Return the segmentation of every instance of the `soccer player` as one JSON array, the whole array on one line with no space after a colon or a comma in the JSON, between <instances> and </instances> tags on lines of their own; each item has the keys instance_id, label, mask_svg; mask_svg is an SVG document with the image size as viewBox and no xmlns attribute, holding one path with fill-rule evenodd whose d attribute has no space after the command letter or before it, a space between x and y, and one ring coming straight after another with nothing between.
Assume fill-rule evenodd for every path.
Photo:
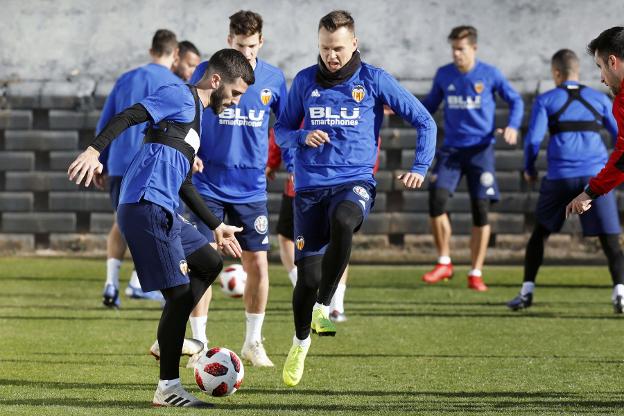
<instances>
[{"instance_id":1,"label":"soccer player","mask_svg":"<svg viewBox=\"0 0 624 416\"><path fill-rule=\"evenodd\" d=\"M408 188L417 188L421 186L435 151L436 126L431 116L418 100L385 71L361 61L353 18L347 11L336 10L323 17L318 25L319 54L318 63L299 72L293 81L288 97L287 106L275 125L277 146L294 150L295 182L296 195L294 201L295 253L298 275L293 297L295 336L283 369L283 380L289 387L298 384L303 374L304 362L311 342L310 335L311 330L322 336L336 334L336 327L329 317L329 305L341 276L349 261L353 235L360 227L372 207L375 195L375 183L373 172L377 154L377 138L382 121L385 103L414 126L418 133L415 161L411 170L396 177Z\"/></svg>"},{"instance_id":2,"label":"soccer player","mask_svg":"<svg viewBox=\"0 0 624 416\"><path fill-rule=\"evenodd\" d=\"M544 244L551 233L560 231L565 219L565 207L570 198L582 191L590 177L596 174L607 160L608 154L599 132L604 126L616 140L617 126L611 112L611 102L606 95L579 83L579 59L572 50L562 49L555 53L551 60L551 74L557 87L538 96L533 105L528 132L524 138L525 160L524 176L527 181L534 182L538 179L535 164L541 143L547 130L550 134L547 151L548 167L547 175L542 181L536 212L536 223L526 249L524 268L524 280L519 295L506 304L510 309L515 310L531 307L536 276L543 260ZM619 242L620 226L616 198L613 191L595 201L595 209L581 217L584 236L598 236L602 247L607 257L614 287L612 297L615 313L624 312L624 257Z\"/></svg>"},{"instance_id":3,"label":"soccer player","mask_svg":"<svg viewBox=\"0 0 624 416\"><path fill-rule=\"evenodd\" d=\"M227 216L230 223L243 227L239 240L243 249L242 264L247 275L244 296L246 323L246 333L240 357L258 367L272 367L273 363L267 355L262 340L262 328L268 296L269 284L267 252L269 248L269 234L265 170L268 154L268 129L271 110L277 117L281 114L286 98L286 83L282 71L257 57L264 42L262 32L263 18L255 12L241 10L231 16L227 41L230 47L243 53L253 68L256 82L238 104L217 116L208 112L204 114L201 139L202 143L198 156L203 160L204 171L193 176L193 181L205 202L220 219ZM193 332L193 337L206 340L205 329L209 300L207 297L193 313L191 320L198 333ZM209 63L204 61L197 68L190 82L200 79ZM198 229L211 241L212 235L209 229L199 222Z\"/></svg>"},{"instance_id":4,"label":"soccer player","mask_svg":"<svg viewBox=\"0 0 624 416\"><path fill-rule=\"evenodd\" d=\"M161 290L166 301L158 328L158 339L160 347L160 380L153 399L154 406L201 407L212 407L188 393L181 385L178 369L188 315L223 267L221 258L203 236L189 223L181 220L175 213L179 198L214 232L217 245L223 251L236 257L242 253L234 235L240 228L223 224L205 205L191 182L192 166L200 141L199 137L203 109L209 106L216 114L239 101L241 96L254 81L253 70L243 55L236 51L228 49L215 52L203 77L195 86L180 84L169 84L113 117L92 143L68 168L69 179L88 186L94 175L102 172L102 166L98 159L101 151L124 130L133 125L149 122L144 143L126 171L122 182L118 210L119 225L131 251L142 287L148 290Z\"/></svg>"},{"instance_id":5,"label":"soccer player","mask_svg":"<svg viewBox=\"0 0 624 416\"><path fill-rule=\"evenodd\" d=\"M471 269L468 275L468 288L478 291L486 291L487 287L482 278L482 270L490 234L488 215L490 203L499 199L499 191L495 176L494 150L495 116L495 92L510 105L509 126L497 130L508 144L515 145L523 113L523 101L497 68L476 59L477 45L477 30L471 26L460 26L452 29L448 37L452 51L453 63L440 67L436 72L431 90L422 104L433 114L444 100L444 141L437 153L436 163L430 178L429 197L429 211L435 244L439 255L437 264L433 270L423 275L422 280L430 285L453 277L453 267L450 255L451 224L447 212L447 200L454 192L462 176L466 176L470 195L473 224L470 243L471 253Z\"/></svg>"},{"instance_id":6,"label":"soccer player","mask_svg":"<svg viewBox=\"0 0 624 416\"><path fill-rule=\"evenodd\" d=\"M189 82L197 66L201 60L201 55L197 47L192 42L185 40L178 43L178 47L179 49L178 54L172 66L172 71L181 79L185 82Z\"/></svg>"},{"instance_id":7,"label":"soccer player","mask_svg":"<svg viewBox=\"0 0 624 416\"><path fill-rule=\"evenodd\" d=\"M160 29L154 34L150 51L152 62L123 74L116 82L105 103L95 132L99 134L115 115L153 93L163 85L181 82L170 69L177 56L178 44L175 33L165 29ZM110 194L113 210L117 209L122 176L141 146L145 123L127 128L111 145L107 152L101 156L107 170ZM119 272L127 245L120 232L115 218L107 239L107 273L103 296L103 305L116 308L120 306L119 289ZM133 271L125 292L127 296L134 298L144 298L162 301L162 295L158 292L144 292L141 288L136 271ZM96 179L101 187L101 176Z\"/></svg>"}]
</instances>

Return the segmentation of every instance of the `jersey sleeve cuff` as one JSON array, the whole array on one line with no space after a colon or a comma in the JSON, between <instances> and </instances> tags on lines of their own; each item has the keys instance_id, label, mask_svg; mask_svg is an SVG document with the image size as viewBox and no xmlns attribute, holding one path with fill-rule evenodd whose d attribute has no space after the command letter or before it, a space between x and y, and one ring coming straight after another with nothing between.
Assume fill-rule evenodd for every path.
<instances>
[{"instance_id":1,"label":"jersey sleeve cuff","mask_svg":"<svg viewBox=\"0 0 624 416\"><path fill-rule=\"evenodd\" d=\"M600 195L592 190L589 184L584 188L584 192L593 200L599 197Z\"/></svg>"}]
</instances>

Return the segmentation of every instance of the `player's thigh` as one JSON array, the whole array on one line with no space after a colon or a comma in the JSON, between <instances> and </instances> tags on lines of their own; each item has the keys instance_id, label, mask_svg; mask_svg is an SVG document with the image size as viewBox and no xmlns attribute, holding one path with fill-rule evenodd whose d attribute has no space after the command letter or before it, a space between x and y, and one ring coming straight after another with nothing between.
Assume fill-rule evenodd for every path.
<instances>
[{"instance_id":1,"label":"player's thigh","mask_svg":"<svg viewBox=\"0 0 624 416\"><path fill-rule=\"evenodd\" d=\"M267 201L257 201L257 202L234 204L229 204L226 209L227 216L230 223L243 228L242 232L235 234L243 250L255 252L258 251L268 251L269 247L269 227Z\"/></svg>"},{"instance_id":2,"label":"player's thigh","mask_svg":"<svg viewBox=\"0 0 624 416\"><path fill-rule=\"evenodd\" d=\"M369 214L374 204L376 193L375 187L370 183L363 181L358 181L339 187L331 197L329 212L330 218L332 217L337 207L343 202L348 201L359 207L362 212L362 220L359 225L355 228L355 232L359 230L362 224Z\"/></svg>"},{"instance_id":3,"label":"player's thigh","mask_svg":"<svg viewBox=\"0 0 624 416\"><path fill-rule=\"evenodd\" d=\"M538 200L535 213L537 222L543 226L551 232L559 232L565 221L565 209L570 200L579 192L579 188L578 181L571 179L561 179L551 180L544 178L541 183Z\"/></svg>"},{"instance_id":4,"label":"player's thigh","mask_svg":"<svg viewBox=\"0 0 624 416\"><path fill-rule=\"evenodd\" d=\"M621 230L616 197L614 191L612 191L592 201L591 209L580 216L584 236L595 236L603 234L620 234Z\"/></svg>"},{"instance_id":5,"label":"player's thigh","mask_svg":"<svg viewBox=\"0 0 624 416\"><path fill-rule=\"evenodd\" d=\"M329 232L330 228L329 215L329 203L331 199L331 195L329 190L325 189L323 190L317 190L298 192L295 197L293 206L294 210L295 261L296 264L301 258L319 255L323 254L329 241Z\"/></svg>"},{"instance_id":6,"label":"player's thigh","mask_svg":"<svg viewBox=\"0 0 624 416\"><path fill-rule=\"evenodd\" d=\"M451 195L454 192L462 176L462 169L460 161L461 150L456 148L443 148L438 149L434 166L429 178L429 189L446 189Z\"/></svg>"},{"instance_id":7,"label":"player's thigh","mask_svg":"<svg viewBox=\"0 0 624 416\"><path fill-rule=\"evenodd\" d=\"M294 215L293 208L294 198L287 195L283 193L280 209L279 216L276 229L278 234L292 241L294 240Z\"/></svg>"},{"instance_id":8,"label":"player's thigh","mask_svg":"<svg viewBox=\"0 0 624 416\"><path fill-rule=\"evenodd\" d=\"M462 163L462 170L466 177L468 188L471 198L475 199L496 201L500 199L500 194L495 172L494 144L490 144L479 148L471 149L465 153Z\"/></svg>"}]
</instances>

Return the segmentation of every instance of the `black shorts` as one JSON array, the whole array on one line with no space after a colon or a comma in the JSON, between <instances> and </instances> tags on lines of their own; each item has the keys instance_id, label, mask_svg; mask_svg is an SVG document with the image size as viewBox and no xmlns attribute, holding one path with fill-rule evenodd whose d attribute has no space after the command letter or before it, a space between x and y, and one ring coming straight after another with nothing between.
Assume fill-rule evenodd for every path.
<instances>
[{"instance_id":1,"label":"black shorts","mask_svg":"<svg viewBox=\"0 0 624 416\"><path fill-rule=\"evenodd\" d=\"M283 193L281 204L279 216L277 224L277 233L281 235L290 240L294 240L294 225L293 204L294 198L287 195Z\"/></svg>"}]
</instances>

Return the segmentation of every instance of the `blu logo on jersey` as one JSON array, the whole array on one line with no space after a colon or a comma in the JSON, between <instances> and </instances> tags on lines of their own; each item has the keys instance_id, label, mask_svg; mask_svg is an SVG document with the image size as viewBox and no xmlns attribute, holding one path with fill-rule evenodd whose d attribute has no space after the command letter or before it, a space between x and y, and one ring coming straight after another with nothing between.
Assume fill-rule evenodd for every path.
<instances>
[{"instance_id":1,"label":"blu logo on jersey","mask_svg":"<svg viewBox=\"0 0 624 416\"><path fill-rule=\"evenodd\" d=\"M473 97L469 96L464 97L460 95L448 95L446 98L446 102L447 108L452 109L468 109L466 110L475 109L481 109L482 102L481 100L481 96L479 95Z\"/></svg>"},{"instance_id":2,"label":"blu logo on jersey","mask_svg":"<svg viewBox=\"0 0 624 416\"><path fill-rule=\"evenodd\" d=\"M360 110L358 106L351 109L342 106L339 110L335 110L331 107L328 106L324 107L309 107L310 121L313 126L324 125L335 126L337 125L356 126L359 124ZM337 111L336 115L333 111Z\"/></svg>"},{"instance_id":3,"label":"blu logo on jersey","mask_svg":"<svg viewBox=\"0 0 624 416\"><path fill-rule=\"evenodd\" d=\"M260 110L250 109L247 114L243 114L241 108L235 107L237 108L226 108L219 116L219 124L224 125L240 126L261 127L264 121L265 110Z\"/></svg>"}]
</instances>

